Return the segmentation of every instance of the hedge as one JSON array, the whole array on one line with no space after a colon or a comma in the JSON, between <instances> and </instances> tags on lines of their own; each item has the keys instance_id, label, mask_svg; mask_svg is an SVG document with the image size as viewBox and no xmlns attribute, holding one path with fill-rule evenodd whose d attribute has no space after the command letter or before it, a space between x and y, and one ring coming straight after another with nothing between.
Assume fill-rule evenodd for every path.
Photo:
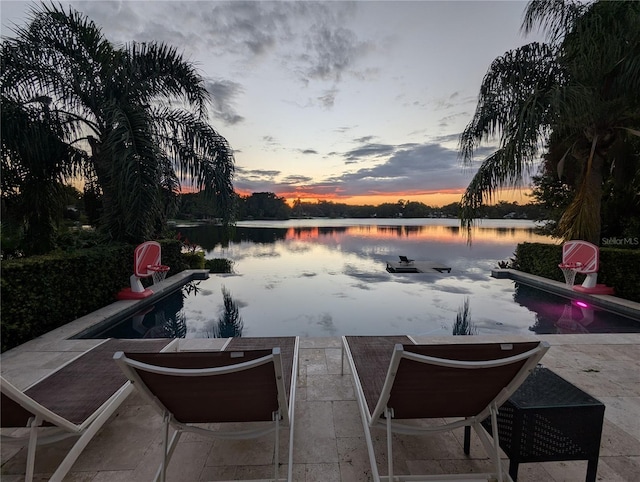
<instances>
[{"instance_id":1,"label":"hedge","mask_svg":"<svg viewBox=\"0 0 640 482\"><path fill-rule=\"evenodd\" d=\"M0 281L1 313L1 348L3 352L114 302L119 291L129 285L129 278L133 271L133 256L135 245L116 245L107 247L103 246L87 249L2 261ZM162 263L171 267L168 277L190 267L181 253L182 245L178 240L162 240ZM142 284L151 284L150 280L145 279Z\"/></svg>"},{"instance_id":2,"label":"hedge","mask_svg":"<svg viewBox=\"0 0 640 482\"><path fill-rule=\"evenodd\" d=\"M640 249L625 249L600 247L600 263L598 277L598 282L614 288L615 296L640 303ZM564 281L564 276L558 266L562 260L562 246L542 243L522 243L517 246L512 267L521 271L559 281ZM578 275L575 283L581 283L585 275Z\"/></svg>"}]
</instances>

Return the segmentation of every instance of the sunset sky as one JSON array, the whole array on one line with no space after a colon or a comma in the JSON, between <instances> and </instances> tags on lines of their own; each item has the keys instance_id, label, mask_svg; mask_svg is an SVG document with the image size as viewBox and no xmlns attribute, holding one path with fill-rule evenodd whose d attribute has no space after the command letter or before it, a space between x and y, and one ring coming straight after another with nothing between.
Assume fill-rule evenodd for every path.
<instances>
[{"instance_id":1,"label":"sunset sky","mask_svg":"<svg viewBox=\"0 0 640 482\"><path fill-rule=\"evenodd\" d=\"M237 171L233 186L242 194L267 191L291 199L315 200L322 199L353 204L377 204L399 200L420 201L436 206L459 200L478 166L461 167L457 151L459 135L474 114L480 83L492 60L511 49L542 38L538 35L525 38L519 31L526 3L521 1L408 1L306 2L126 1L64 1L94 20L113 43L161 41L174 46L198 66L213 100L210 123L234 148ZM23 24L32 2L1 1L2 36L11 35L11 23ZM500 199L529 202L524 194L510 190ZM479 151L478 161L493 151L494 143Z\"/></svg>"}]
</instances>

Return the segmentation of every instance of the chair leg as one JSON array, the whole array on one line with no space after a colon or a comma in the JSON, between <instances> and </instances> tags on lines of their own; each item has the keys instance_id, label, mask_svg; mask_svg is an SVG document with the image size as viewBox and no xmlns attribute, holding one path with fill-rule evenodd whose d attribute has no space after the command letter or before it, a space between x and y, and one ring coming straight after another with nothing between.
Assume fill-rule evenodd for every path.
<instances>
[{"instance_id":1,"label":"chair leg","mask_svg":"<svg viewBox=\"0 0 640 482\"><path fill-rule=\"evenodd\" d=\"M156 482L160 481L163 468L166 476L166 469L179 440L182 434L182 430L175 430L167 446L163 446L164 457L162 462L156 473L154 480ZM167 438L168 436L168 424L167 426Z\"/></svg>"},{"instance_id":2,"label":"chair leg","mask_svg":"<svg viewBox=\"0 0 640 482\"><path fill-rule=\"evenodd\" d=\"M393 411L389 408L385 408L387 440L388 467L388 480L391 481L393 480L393 461L392 438L392 433L391 420L393 415Z\"/></svg>"},{"instance_id":3,"label":"chair leg","mask_svg":"<svg viewBox=\"0 0 640 482\"><path fill-rule=\"evenodd\" d=\"M169 439L168 441L169 433L169 414L165 412L164 417L163 438L163 458L161 463L160 480L161 482L165 482L166 478L167 458L167 453L169 449Z\"/></svg>"},{"instance_id":4,"label":"chair leg","mask_svg":"<svg viewBox=\"0 0 640 482\"><path fill-rule=\"evenodd\" d=\"M280 481L279 474L279 447L280 417L279 412L273 412L273 419L275 424L275 428L274 433L275 431L274 448L274 481Z\"/></svg>"},{"instance_id":5,"label":"chair leg","mask_svg":"<svg viewBox=\"0 0 640 482\"><path fill-rule=\"evenodd\" d=\"M294 428L295 410L295 406L291 406L291 413L289 419L289 440L288 446L289 448L288 463L287 482L293 482L293 462L294 440Z\"/></svg>"},{"instance_id":6,"label":"chair leg","mask_svg":"<svg viewBox=\"0 0 640 482\"><path fill-rule=\"evenodd\" d=\"M496 469L498 478L498 482L503 482L502 465L499 453L500 453L499 438L497 420L497 414L498 410L494 403L490 408L492 431L493 444L493 448L492 457L494 461L494 465Z\"/></svg>"},{"instance_id":7,"label":"chair leg","mask_svg":"<svg viewBox=\"0 0 640 482\"><path fill-rule=\"evenodd\" d=\"M25 482L32 482L34 473L35 459L36 451L37 447L38 427L40 426L41 422L40 418L37 416L30 419L30 433L28 446L26 466L25 477Z\"/></svg>"}]
</instances>

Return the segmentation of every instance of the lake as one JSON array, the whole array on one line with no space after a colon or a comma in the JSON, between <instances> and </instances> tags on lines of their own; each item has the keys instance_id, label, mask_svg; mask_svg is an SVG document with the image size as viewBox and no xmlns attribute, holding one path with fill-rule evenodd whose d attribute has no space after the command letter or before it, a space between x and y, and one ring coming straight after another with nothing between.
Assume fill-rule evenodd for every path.
<instances>
[{"instance_id":1,"label":"lake","mask_svg":"<svg viewBox=\"0 0 640 482\"><path fill-rule=\"evenodd\" d=\"M88 338L186 337L191 338L240 336L297 336L314 337L350 335L452 335L457 318L467 305L472 329L476 334L585 333L640 332L640 321L620 316L506 279L495 279L490 276L491 270L511 258L518 243L526 242L556 242L550 238L536 234L533 222L518 220L486 220L474 229L470 245L455 219L337 219L314 219L273 222L242 222L230 233L217 226L178 227L182 236L204 249L207 258L226 258L235 262L232 274L212 274L208 280L191 283L130 318L86 334ZM386 264L399 261L399 256L408 256L419 267L429 262L452 269L450 273L431 270L423 273L388 273Z\"/></svg>"}]
</instances>

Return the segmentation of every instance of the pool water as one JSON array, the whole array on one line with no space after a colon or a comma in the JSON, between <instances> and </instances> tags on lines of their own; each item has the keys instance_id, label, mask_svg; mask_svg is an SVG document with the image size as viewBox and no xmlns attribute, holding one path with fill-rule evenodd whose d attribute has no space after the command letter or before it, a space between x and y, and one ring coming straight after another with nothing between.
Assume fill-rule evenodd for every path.
<instances>
[{"instance_id":1,"label":"pool water","mask_svg":"<svg viewBox=\"0 0 640 482\"><path fill-rule=\"evenodd\" d=\"M452 333L456 318L467 303L473 332L480 334L529 333L591 333L640 331L640 322L591 307L581 307L564 298L508 280L491 278L490 272L499 262L509 260L519 242L555 242L535 233L533 223L527 221L499 220L485 222L475 230L472 244L468 243L456 220L309 220L278 222L242 222L231 235L214 226L180 228L181 235L204 249L207 258L228 258L234 261L234 274L215 274L167 297L152 310L116 324L110 330L87 336L133 338L164 336L192 338L226 336L315 336L407 334L412 335L447 335ZM387 273L386 262L398 260L401 254L417 261L428 260L451 268L451 273Z\"/></svg>"}]
</instances>

